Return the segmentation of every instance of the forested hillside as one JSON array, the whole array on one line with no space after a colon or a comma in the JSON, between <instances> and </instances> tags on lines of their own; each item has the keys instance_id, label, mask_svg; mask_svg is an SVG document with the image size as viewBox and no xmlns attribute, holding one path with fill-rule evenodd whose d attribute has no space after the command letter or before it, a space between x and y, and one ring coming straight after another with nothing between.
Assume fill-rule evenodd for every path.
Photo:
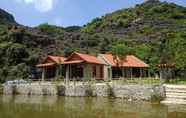
<instances>
[{"instance_id":1,"label":"forested hillside","mask_svg":"<svg viewBox=\"0 0 186 118\"><path fill-rule=\"evenodd\" d=\"M45 57L49 54L52 55L64 55L66 56L70 54L74 51L77 51L94 55L99 53L114 52L118 52L119 55L129 54L134 54L145 61L146 63L150 64L151 74L155 74L156 70L156 65L160 63L176 64L178 75L183 75L186 68L186 7L180 6L172 3L160 2L157 0L148 0L148 1L133 8L122 9L117 11L95 19L83 27L74 26L66 28L48 25L47 23L39 25L38 27L33 28L24 26L16 23L13 16L5 11L0 9L0 78L1 82L12 79L28 78L28 76L36 73L35 69L35 65L41 61Z\"/></svg>"}]
</instances>

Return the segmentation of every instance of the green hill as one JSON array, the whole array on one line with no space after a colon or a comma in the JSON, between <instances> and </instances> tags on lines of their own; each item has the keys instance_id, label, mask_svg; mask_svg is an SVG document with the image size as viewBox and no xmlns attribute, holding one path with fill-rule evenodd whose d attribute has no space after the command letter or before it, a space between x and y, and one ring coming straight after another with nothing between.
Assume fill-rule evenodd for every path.
<instances>
[{"instance_id":1,"label":"green hill","mask_svg":"<svg viewBox=\"0 0 186 118\"><path fill-rule=\"evenodd\" d=\"M186 65L186 7L180 6L173 3L161 2L157 0L149 0L144 3L131 8L123 9L117 11L95 19L83 27L74 26L65 28L61 27L53 26L46 24L41 24L40 26L33 28L28 27L17 24L12 15L0 9L0 69L0 80L3 81L9 79L27 78L30 75L36 73L35 69L35 65L41 61L47 54L56 55L68 55L74 51L78 51L95 55L99 53L103 53L116 50L123 50L127 53L131 53L136 55L147 63L151 65L151 73L153 76L156 72L156 65L160 63L165 63L176 64L177 75L185 75Z\"/></svg>"}]
</instances>

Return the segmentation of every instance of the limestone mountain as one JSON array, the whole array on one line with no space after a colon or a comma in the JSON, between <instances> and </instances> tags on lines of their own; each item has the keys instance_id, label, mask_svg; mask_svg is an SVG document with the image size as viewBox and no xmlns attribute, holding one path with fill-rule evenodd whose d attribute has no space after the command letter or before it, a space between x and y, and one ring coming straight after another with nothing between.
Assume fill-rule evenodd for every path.
<instances>
[{"instance_id":1,"label":"limestone mountain","mask_svg":"<svg viewBox=\"0 0 186 118\"><path fill-rule=\"evenodd\" d=\"M133 8L123 9L117 11L113 13L108 14L100 18L96 18L91 22L86 25L81 31L93 34L101 34L108 35L113 38L116 39L126 40L127 39L145 42L147 41L147 42L155 40L162 38L162 35L166 32L170 31L171 32L177 32L184 31L186 28L186 8L181 6L179 6L173 3L161 2L157 0L149 0L144 3L139 5L137 5Z\"/></svg>"},{"instance_id":2,"label":"limestone mountain","mask_svg":"<svg viewBox=\"0 0 186 118\"><path fill-rule=\"evenodd\" d=\"M13 16L7 12L1 9L0 10L0 24L4 24L7 23L12 24L16 24L16 22Z\"/></svg>"}]
</instances>

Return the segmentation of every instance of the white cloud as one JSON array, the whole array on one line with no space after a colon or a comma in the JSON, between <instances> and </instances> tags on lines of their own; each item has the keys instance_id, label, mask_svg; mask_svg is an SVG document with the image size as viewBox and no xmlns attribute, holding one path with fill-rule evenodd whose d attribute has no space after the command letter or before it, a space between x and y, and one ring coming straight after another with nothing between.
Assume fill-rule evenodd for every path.
<instances>
[{"instance_id":1,"label":"white cloud","mask_svg":"<svg viewBox=\"0 0 186 118\"><path fill-rule=\"evenodd\" d=\"M34 5L35 9L36 9L41 12L47 12L53 9L55 0L16 0L17 2L22 3L33 5Z\"/></svg>"}]
</instances>

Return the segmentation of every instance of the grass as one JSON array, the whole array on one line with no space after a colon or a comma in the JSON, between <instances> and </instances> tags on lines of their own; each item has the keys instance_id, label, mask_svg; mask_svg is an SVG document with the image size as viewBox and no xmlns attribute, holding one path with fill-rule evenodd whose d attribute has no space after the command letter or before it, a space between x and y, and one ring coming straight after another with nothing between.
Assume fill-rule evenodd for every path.
<instances>
[{"instance_id":1,"label":"grass","mask_svg":"<svg viewBox=\"0 0 186 118\"><path fill-rule=\"evenodd\" d=\"M186 79L176 78L177 79L172 79L164 83L169 84L182 85L186 85Z\"/></svg>"}]
</instances>

